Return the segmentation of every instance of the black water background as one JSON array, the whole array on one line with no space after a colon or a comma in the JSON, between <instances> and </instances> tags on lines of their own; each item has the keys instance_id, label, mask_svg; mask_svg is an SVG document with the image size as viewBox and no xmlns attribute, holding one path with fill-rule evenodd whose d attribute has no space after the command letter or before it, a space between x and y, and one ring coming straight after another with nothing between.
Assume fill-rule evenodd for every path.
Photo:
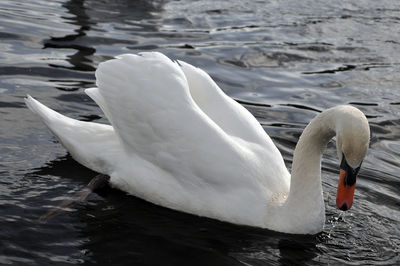
<instances>
[{"instance_id":1,"label":"black water background","mask_svg":"<svg viewBox=\"0 0 400 266\"><path fill-rule=\"evenodd\" d=\"M325 264L340 265L395 264L399 263L400 229L400 170L400 92L399 88L400 4L396 1L359 1L352 3L341 1L120 1L20 1L2 0L0 6L0 263L18 265L63 265L67 264L130 265L228 265L243 264L258 265ZM329 144L323 163L323 187L327 207L326 228L320 235L310 237L285 235L257 229L231 225L180 213L156 206L118 191L108 188L90 196L89 200L42 225L38 219L45 211L82 188L95 174L74 161L38 119L28 111L22 101L27 92L59 112L74 118L87 121L107 122L100 110L82 91L94 85L94 71L99 63L121 53L133 53L147 50L156 50L203 68L213 77L224 91L251 111L274 140L290 168L293 148L303 128L319 111L338 104L352 104L367 114L372 130L371 146L358 180L355 203L351 211L341 215L335 208L335 195L338 167L334 142Z\"/></svg>"}]
</instances>

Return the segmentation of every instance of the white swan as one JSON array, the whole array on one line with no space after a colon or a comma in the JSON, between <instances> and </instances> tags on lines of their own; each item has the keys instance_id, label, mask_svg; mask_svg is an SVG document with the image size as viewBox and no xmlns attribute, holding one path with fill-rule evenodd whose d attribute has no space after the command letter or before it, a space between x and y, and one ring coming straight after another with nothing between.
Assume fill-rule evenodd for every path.
<instances>
[{"instance_id":1,"label":"white swan","mask_svg":"<svg viewBox=\"0 0 400 266\"><path fill-rule=\"evenodd\" d=\"M336 134L336 142L341 165L337 204L343 210L350 208L352 203L356 176L369 144L369 127L366 117L357 109L350 106L338 106L320 113L305 129L295 149L291 177L286 167L281 154L255 118L242 106L227 96L205 72L182 61L173 62L161 53L151 52L137 55L126 54L100 64L96 72L97 87L84 90L103 110L111 125L78 121L64 116L48 108L28 95L25 102L31 110L38 114L63 145L78 162L93 170L110 176L110 183L115 187L156 204L178 210L233 223L265 228L286 233L313 234L322 231L325 219L325 213L321 182L321 155L328 141Z\"/></svg>"}]
</instances>

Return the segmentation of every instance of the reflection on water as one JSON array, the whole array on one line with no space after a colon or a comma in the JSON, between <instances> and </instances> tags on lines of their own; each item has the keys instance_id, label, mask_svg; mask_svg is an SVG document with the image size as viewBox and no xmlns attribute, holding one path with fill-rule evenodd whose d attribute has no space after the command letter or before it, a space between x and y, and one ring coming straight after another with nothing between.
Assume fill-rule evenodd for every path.
<instances>
[{"instance_id":1,"label":"reflection on water","mask_svg":"<svg viewBox=\"0 0 400 266\"><path fill-rule=\"evenodd\" d=\"M67 61L73 66L72 69L80 71L94 71L95 69L90 63L92 62L87 59L94 54L96 50L93 48L86 46L86 32L90 30L91 21L90 23L89 18L85 13L85 9L83 6L83 1L73 1L73 3L69 2L63 5L67 9L70 14L75 15L73 18L69 18L69 23L79 26L79 29L74 30L74 34L70 34L62 37L50 37L50 39L44 40L44 48L68 49L72 49L77 51L73 55L69 55ZM53 67L57 67L56 65L52 65Z\"/></svg>"},{"instance_id":2,"label":"reflection on water","mask_svg":"<svg viewBox=\"0 0 400 266\"><path fill-rule=\"evenodd\" d=\"M399 262L400 234L399 156L400 115L399 92L399 38L400 4L393 0L377 2L370 0L348 3L340 1L320 2L306 0L296 1L185 1L93 1L89 0L53 1L5 1L0 2L0 123L0 232L1 246L0 263L22 265L74 264L137 265L228 265L357 264L395 264ZM334 206L338 164L334 143L329 144L323 162L323 183L327 214L325 231L316 236L292 236L257 229L226 224L173 211L153 205L109 187L91 195L87 201L79 204L45 224L38 223L38 218L47 210L84 187L95 174L74 161L39 120L24 107L23 97L28 93L65 115L85 121L107 122L98 107L83 93L83 89L95 85L94 71L99 63L121 53L139 52L145 50L156 50L203 68L216 80L223 90L253 113L278 146L290 168L294 147L305 125L319 112L334 105L346 103L360 108L368 117L372 131L371 146L358 180L354 206L351 211L340 215Z\"/></svg>"}]
</instances>

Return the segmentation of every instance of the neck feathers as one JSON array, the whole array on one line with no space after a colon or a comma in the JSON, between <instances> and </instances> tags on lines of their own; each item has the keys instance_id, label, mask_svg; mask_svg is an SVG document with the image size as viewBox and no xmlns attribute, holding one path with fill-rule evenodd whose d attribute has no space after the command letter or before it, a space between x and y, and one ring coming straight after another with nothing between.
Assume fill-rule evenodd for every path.
<instances>
[{"instance_id":1,"label":"neck feathers","mask_svg":"<svg viewBox=\"0 0 400 266\"><path fill-rule=\"evenodd\" d=\"M284 207L286 214L293 218L289 219L296 223L297 231L303 227L304 232L308 232L314 230L321 230L324 223L325 215L325 210L322 192L321 177L321 163L322 155L327 143L335 134L335 118L329 109L315 117L305 129L299 140L294 153L291 182L289 195Z\"/></svg>"}]
</instances>

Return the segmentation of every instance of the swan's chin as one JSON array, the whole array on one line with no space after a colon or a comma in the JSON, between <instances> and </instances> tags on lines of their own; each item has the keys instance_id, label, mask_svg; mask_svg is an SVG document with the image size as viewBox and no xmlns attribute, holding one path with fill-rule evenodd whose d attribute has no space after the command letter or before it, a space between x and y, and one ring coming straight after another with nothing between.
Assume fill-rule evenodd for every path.
<instances>
[{"instance_id":1,"label":"swan's chin","mask_svg":"<svg viewBox=\"0 0 400 266\"><path fill-rule=\"evenodd\" d=\"M339 209L343 211L346 211L350 209L353 203L354 194L355 188L355 183L351 185L346 184L345 179L347 174L345 170L341 169L340 170L340 176L338 186L336 204Z\"/></svg>"}]
</instances>

